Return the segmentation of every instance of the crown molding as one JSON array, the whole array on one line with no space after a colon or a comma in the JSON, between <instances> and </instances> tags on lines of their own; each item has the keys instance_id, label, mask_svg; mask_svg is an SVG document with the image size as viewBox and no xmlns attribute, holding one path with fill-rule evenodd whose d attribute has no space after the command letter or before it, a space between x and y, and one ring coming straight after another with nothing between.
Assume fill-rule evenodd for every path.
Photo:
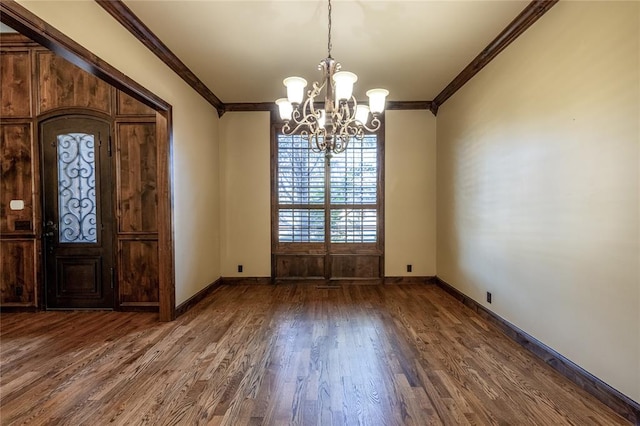
<instances>
[{"instance_id":1,"label":"crown molding","mask_svg":"<svg viewBox=\"0 0 640 426\"><path fill-rule=\"evenodd\" d=\"M560 0L532 0L525 8L486 48L482 50L478 56L466 67L436 96L432 102L430 110L436 115L439 107L500 53L523 33L527 29L556 4Z\"/></svg>"},{"instance_id":2,"label":"crown molding","mask_svg":"<svg viewBox=\"0 0 640 426\"><path fill-rule=\"evenodd\" d=\"M226 103L225 106L224 112L240 112L263 111L277 111L277 108L274 102L259 102L257 103ZM385 110L431 110L432 105L432 101L387 101L386 104ZM316 108L323 108L323 103L316 103Z\"/></svg>"},{"instance_id":3,"label":"crown molding","mask_svg":"<svg viewBox=\"0 0 640 426\"><path fill-rule=\"evenodd\" d=\"M98 4L122 25L152 52L215 108L220 116L225 112L225 104L158 38L121 0L95 0Z\"/></svg>"},{"instance_id":4,"label":"crown molding","mask_svg":"<svg viewBox=\"0 0 640 426\"><path fill-rule=\"evenodd\" d=\"M226 112L273 111L272 102L243 103L224 103L199 79L121 0L94 0L110 14L204 98L217 110L220 117ZM463 86L552 7L560 0L532 0L523 10L496 38L486 47L431 101L387 101L387 110L413 110L428 109L436 116L440 106Z\"/></svg>"},{"instance_id":5,"label":"crown molding","mask_svg":"<svg viewBox=\"0 0 640 426\"><path fill-rule=\"evenodd\" d=\"M225 106L224 112L244 112L267 111L276 111L277 109L275 102L257 102L255 103L226 103Z\"/></svg>"},{"instance_id":6,"label":"crown molding","mask_svg":"<svg viewBox=\"0 0 640 426\"><path fill-rule=\"evenodd\" d=\"M385 106L385 110L430 110L431 108L432 101L387 101Z\"/></svg>"}]
</instances>

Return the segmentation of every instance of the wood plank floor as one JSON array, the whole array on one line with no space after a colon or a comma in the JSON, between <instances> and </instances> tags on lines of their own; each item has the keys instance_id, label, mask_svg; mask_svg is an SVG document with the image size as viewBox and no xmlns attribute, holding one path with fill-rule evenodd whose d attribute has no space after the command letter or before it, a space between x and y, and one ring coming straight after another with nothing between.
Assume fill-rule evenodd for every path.
<instances>
[{"instance_id":1,"label":"wood plank floor","mask_svg":"<svg viewBox=\"0 0 640 426\"><path fill-rule=\"evenodd\" d=\"M337 289L319 289L312 286L290 285L222 286L174 323L158 323L156 314L100 312L55 312L2 314L0 322L0 420L2 425L27 424L104 425L170 424L281 425L293 424L374 425L613 425L629 423L532 356L441 289L432 285L347 286Z\"/></svg>"}]
</instances>

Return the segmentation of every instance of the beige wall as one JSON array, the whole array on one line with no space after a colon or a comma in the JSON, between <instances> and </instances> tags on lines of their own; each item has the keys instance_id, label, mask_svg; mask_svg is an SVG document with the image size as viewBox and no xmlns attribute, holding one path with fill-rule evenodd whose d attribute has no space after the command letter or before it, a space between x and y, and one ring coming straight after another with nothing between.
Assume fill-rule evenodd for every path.
<instances>
[{"instance_id":1,"label":"beige wall","mask_svg":"<svg viewBox=\"0 0 640 426\"><path fill-rule=\"evenodd\" d=\"M386 115L385 180L386 201L385 216L385 276L435 276L435 119L429 111L388 111ZM221 184L222 276L229 277L243 276L252 277L271 276L270 255L270 121L269 113L231 112L222 117L220 126ZM406 264L413 264L413 273L406 273ZM237 273L237 264L243 264L244 273Z\"/></svg>"},{"instance_id":2,"label":"beige wall","mask_svg":"<svg viewBox=\"0 0 640 426\"><path fill-rule=\"evenodd\" d=\"M437 131L438 181L438 253L437 272L440 277L630 397L640 402L639 147L640 96L639 79L639 2L560 2L443 106L439 114ZM493 305L484 303L486 290L493 292Z\"/></svg>"},{"instance_id":3,"label":"beige wall","mask_svg":"<svg viewBox=\"0 0 640 426\"><path fill-rule=\"evenodd\" d=\"M221 230L222 234L221 263L222 277L269 277L271 272L270 169L270 112L230 112L223 115L220 124L220 155L222 159L221 168ZM238 273L236 267L243 264L243 273Z\"/></svg>"},{"instance_id":4,"label":"beige wall","mask_svg":"<svg viewBox=\"0 0 640 426\"><path fill-rule=\"evenodd\" d=\"M173 177L176 296L176 303L179 304L216 279L220 276L219 225L218 201L219 197L218 144L218 118L215 110L106 12L93 1L18 1L42 19L169 103L173 106Z\"/></svg>"},{"instance_id":5,"label":"beige wall","mask_svg":"<svg viewBox=\"0 0 640 426\"><path fill-rule=\"evenodd\" d=\"M494 301L490 308L632 398L640 401L640 311L638 170L639 166L638 2L561 2L441 108L437 128L438 184L437 274L482 304L486 290L493 291ZM245 276L269 276L269 129L267 113L227 113L218 127L216 111L94 2L20 1L22 5L171 104L174 109L173 157L176 272L176 303L180 303L222 275L235 276L238 263L245 265ZM386 275L406 275L405 264L414 264L414 275L434 275L436 259L434 248L434 119L425 111L388 111L386 128Z\"/></svg>"},{"instance_id":6,"label":"beige wall","mask_svg":"<svg viewBox=\"0 0 640 426\"><path fill-rule=\"evenodd\" d=\"M431 112L424 110L414 111L386 111L385 166L385 276L436 276L436 120ZM406 273L406 264L412 264L412 273Z\"/></svg>"}]
</instances>

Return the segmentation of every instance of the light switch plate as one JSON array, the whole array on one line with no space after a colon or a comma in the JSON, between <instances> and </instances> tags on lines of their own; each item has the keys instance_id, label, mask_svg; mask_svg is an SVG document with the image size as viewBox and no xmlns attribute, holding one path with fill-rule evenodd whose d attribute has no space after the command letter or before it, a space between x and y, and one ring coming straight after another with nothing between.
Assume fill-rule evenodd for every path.
<instances>
[{"instance_id":1,"label":"light switch plate","mask_svg":"<svg viewBox=\"0 0 640 426\"><path fill-rule=\"evenodd\" d=\"M24 201L22 200L11 200L10 203L10 209L15 211L16 210L24 210Z\"/></svg>"}]
</instances>

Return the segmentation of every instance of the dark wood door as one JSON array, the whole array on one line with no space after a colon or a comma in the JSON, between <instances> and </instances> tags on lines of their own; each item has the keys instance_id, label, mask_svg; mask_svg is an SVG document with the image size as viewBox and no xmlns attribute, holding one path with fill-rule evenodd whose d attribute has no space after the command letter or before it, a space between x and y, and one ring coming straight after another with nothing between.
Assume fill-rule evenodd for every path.
<instances>
[{"instance_id":1,"label":"dark wood door","mask_svg":"<svg viewBox=\"0 0 640 426\"><path fill-rule=\"evenodd\" d=\"M114 308L113 233L113 205L111 193L111 167L110 124L94 118L63 117L43 122L40 131L43 160L44 237L46 308L53 309L96 308L101 309Z\"/></svg>"}]
</instances>

